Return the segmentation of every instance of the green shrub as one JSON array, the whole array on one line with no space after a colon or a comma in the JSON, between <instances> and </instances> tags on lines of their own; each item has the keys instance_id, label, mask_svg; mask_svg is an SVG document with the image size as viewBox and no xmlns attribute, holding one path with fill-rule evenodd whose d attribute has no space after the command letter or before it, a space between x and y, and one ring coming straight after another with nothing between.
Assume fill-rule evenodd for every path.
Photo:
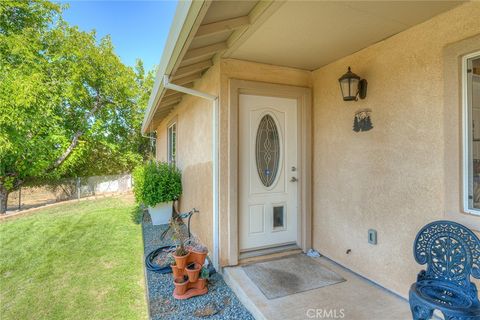
<instances>
[{"instance_id":1,"label":"green shrub","mask_svg":"<svg viewBox=\"0 0 480 320\"><path fill-rule=\"evenodd\" d=\"M133 173L134 187L134 194L138 203L142 203L152 207L160 203L177 200L180 196L182 192L181 177L180 171L175 167L164 162L149 161L145 164L134 169Z\"/></svg>"}]
</instances>

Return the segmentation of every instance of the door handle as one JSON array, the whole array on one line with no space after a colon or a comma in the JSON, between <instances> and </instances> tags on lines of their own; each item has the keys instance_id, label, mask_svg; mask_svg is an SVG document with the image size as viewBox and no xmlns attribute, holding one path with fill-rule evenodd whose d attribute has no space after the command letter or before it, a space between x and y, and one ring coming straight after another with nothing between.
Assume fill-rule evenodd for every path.
<instances>
[{"instance_id":1,"label":"door handle","mask_svg":"<svg viewBox=\"0 0 480 320\"><path fill-rule=\"evenodd\" d=\"M290 182L296 182L299 180L295 177L292 177L290 180Z\"/></svg>"}]
</instances>

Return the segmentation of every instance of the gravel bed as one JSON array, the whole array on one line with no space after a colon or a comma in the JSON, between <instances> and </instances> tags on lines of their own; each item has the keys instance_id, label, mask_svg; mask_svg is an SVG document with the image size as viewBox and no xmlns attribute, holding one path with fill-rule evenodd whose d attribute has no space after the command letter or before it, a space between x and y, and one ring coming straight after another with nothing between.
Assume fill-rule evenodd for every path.
<instances>
[{"instance_id":1,"label":"gravel bed","mask_svg":"<svg viewBox=\"0 0 480 320\"><path fill-rule=\"evenodd\" d=\"M184 320L193 319L238 319L247 320L254 319L226 284L220 274L216 273L211 276L208 283L208 293L204 295L195 297L185 300L176 300L172 295L174 287L171 273L167 274L159 274L146 270L147 281L149 297L150 316L152 320L163 319L180 319ZM142 225L144 244L144 250L145 256L152 251L161 246L172 244L170 237L170 233L167 234L165 241L160 240L160 236L167 226L166 225L156 226L152 225L148 214L145 214Z\"/></svg>"}]
</instances>

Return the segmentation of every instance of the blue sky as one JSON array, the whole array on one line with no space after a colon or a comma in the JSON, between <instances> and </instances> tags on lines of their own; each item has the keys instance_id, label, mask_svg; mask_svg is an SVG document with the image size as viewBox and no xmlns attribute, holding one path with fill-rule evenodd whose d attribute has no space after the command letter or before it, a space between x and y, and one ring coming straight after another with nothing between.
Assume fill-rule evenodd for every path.
<instances>
[{"instance_id":1,"label":"blue sky","mask_svg":"<svg viewBox=\"0 0 480 320\"><path fill-rule=\"evenodd\" d=\"M151 1L110 1L105 0L101 1L63 1L71 6L64 13L64 19L71 24L79 26L81 30L88 31L95 29L99 38L110 34L117 53L125 64L134 66L136 58L142 59L147 70L158 64L164 47L177 5L177 0Z\"/></svg>"}]
</instances>

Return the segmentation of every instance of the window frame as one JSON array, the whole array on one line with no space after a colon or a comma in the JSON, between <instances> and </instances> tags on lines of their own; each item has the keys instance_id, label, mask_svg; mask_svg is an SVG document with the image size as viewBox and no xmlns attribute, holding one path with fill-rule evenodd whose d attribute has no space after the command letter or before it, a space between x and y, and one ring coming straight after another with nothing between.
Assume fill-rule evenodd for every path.
<instances>
[{"instance_id":1,"label":"window frame","mask_svg":"<svg viewBox=\"0 0 480 320\"><path fill-rule=\"evenodd\" d=\"M167 127L167 162L176 166L177 160L177 155L178 147L177 149L178 143L178 130L177 121L172 121ZM172 144L171 132L174 132L175 136L174 147L175 153L176 154L172 155Z\"/></svg>"},{"instance_id":2,"label":"window frame","mask_svg":"<svg viewBox=\"0 0 480 320\"><path fill-rule=\"evenodd\" d=\"M468 82L468 60L475 58L480 59L480 51L475 51L475 52L462 56L461 70L462 102L462 121L463 159L462 177L463 183L463 212L480 217L480 209L474 209L470 202L470 191L471 189L473 194L473 183L470 178L470 174L473 170L473 140L472 122L473 112L469 105Z\"/></svg>"}]
</instances>

